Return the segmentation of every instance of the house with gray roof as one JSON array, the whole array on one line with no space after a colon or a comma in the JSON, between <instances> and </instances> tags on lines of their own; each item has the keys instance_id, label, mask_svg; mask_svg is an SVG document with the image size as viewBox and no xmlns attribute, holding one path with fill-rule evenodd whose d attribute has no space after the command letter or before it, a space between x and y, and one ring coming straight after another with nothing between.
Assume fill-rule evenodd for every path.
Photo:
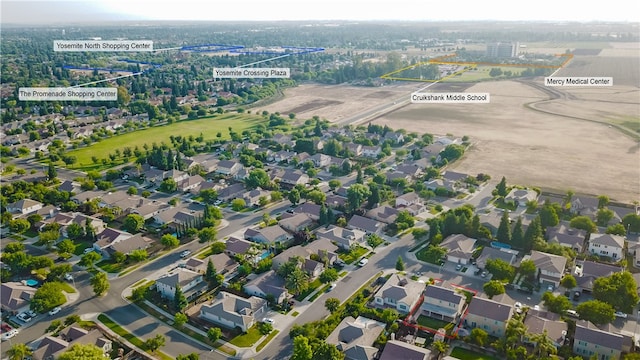
<instances>
[{"instance_id":1,"label":"house with gray roof","mask_svg":"<svg viewBox=\"0 0 640 360\"><path fill-rule=\"evenodd\" d=\"M513 188L507 195L504 199L505 202L509 202L513 203L518 207L525 207L528 201L537 201L539 195L535 190L529 189L523 189Z\"/></svg>"},{"instance_id":2,"label":"house with gray roof","mask_svg":"<svg viewBox=\"0 0 640 360\"><path fill-rule=\"evenodd\" d=\"M40 341L37 348L30 357L34 360L45 360L56 359L71 347L76 344L91 344L96 346L103 351L103 354L108 357L108 354L113 350L111 341L98 329L88 330L75 326L61 330L58 337L47 335Z\"/></svg>"},{"instance_id":3,"label":"house with gray roof","mask_svg":"<svg viewBox=\"0 0 640 360\"><path fill-rule=\"evenodd\" d=\"M281 177L280 183L292 188L296 185L300 184L304 185L309 182L309 177L306 173L296 170L287 169Z\"/></svg>"},{"instance_id":4,"label":"house with gray roof","mask_svg":"<svg viewBox=\"0 0 640 360\"><path fill-rule=\"evenodd\" d=\"M623 258L623 255L625 243L624 237L622 236L610 234L592 234L590 235L588 251L593 254L618 260Z\"/></svg>"},{"instance_id":5,"label":"house with gray roof","mask_svg":"<svg viewBox=\"0 0 640 360\"><path fill-rule=\"evenodd\" d=\"M244 332L248 331L258 320L264 316L267 311L267 301L258 297L254 296L247 298L243 298L237 295L221 291L211 303L202 305L200 312L200 317L206 320L225 327L231 329L239 328Z\"/></svg>"},{"instance_id":6,"label":"house with gray roof","mask_svg":"<svg viewBox=\"0 0 640 360\"><path fill-rule=\"evenodd\" d=\"M238 162L230 160L223 160L218 162L215 172L224 175L233 176L238 173L238 171L244 167Z\"/></svg>"},{"instance_id":7,"label":"house with gray roof","mask_svg":"<svg viewBox=\"0 0 640 360\"><path fill-rule=\"evenodd\" d=\"M107 249L110 256L114 252L119 252L126 255L130 254L133 250L143 250L148 248L154 243L153 239L146 237L141 234L135 234L135 235L117 242L111 244Z\"/></svg>"},{"instance_id":8,"label":"house with gray roof","mask_svg":"<svg viewBox=\"0 0 640 360\"><path fill-rule=\"evenodd\" d=\"M277 243L286 244L290 242L293 238L293 236L278 225L274 226L267 226L269 227L255 229L249 228L244 232L244 238L251 241L258 243L265 244L271 246Z\"/></svg>"},{"instance_id":9,"label":"house with gray roof","mask_svg":"<svg viewBox=\"0 0 640 360\"><path fill-rule=\"evenodd\" d=\"M221 189L218 192L218 199L225 201L230 201L236 198L242 197L245 191L246 191L244 185L241 183L236 183Z\"/></svg>"},{"instance_id":10,"label":"house with gray roof","mask_svg":"<svg viewBox=\"0 0 640 360\"><path fill-rule=\"evenodd\" d=\"M577 195L572 198L570 211L575 214L593 217L597 213L599 201L597 197L589 196L585 196Z\"/></svg>"},{"instance_id":11,"label":"house with gray roof","mask_svg":"<svg viewBox=\"0 0 640 360\"><path fill-rule=\"evenodd\" d=\"M24 215L29 214L38 210L44 207L42 203L34 200L28 199L22 199L15 202L6 205L6 210L11 213Z\"/></svg>"},{"instance_id":12,"label":"house with gray roof","mask_svg":"<svg viewBox=\"0 0 640 360\"><path fill-rule=\"evenodd\" d=\"M509 251L503 251L506 249L498 249L490 247L484 247L481 254L476 260L476 266L481 269L486 269L486 261L489 259L500 259L511 265L515 263L517 251L514 255L513 250Z\"/></svg>"},{"instance_id":13,"label":"house with gray roof","mask_svg":"<svg viewBox=\"0 0 640 360\"><path fill-rule=\"evenodd\" d=\"M343 249L348 250L355 246L360 244L364 242L365 236L365 232L360 230L355 229L351 230L332 225L327 228L322 228L317 230L316 233L318 239L325 239L335 244L339 247Z\"/></svg>"},{"instance_id":14,"label":"house with gray roof","mask_svg":"<svg viewBox=\"0 0 640 360\"><path fill-rule=\"evenodd\" d=\"M540 284L545 285L553 285L554 287L558 287L566 266L567 260L564 256L546 253L534 250L531 254L524 257L523 260L532 260L538 271L538 276Z\"/></svg>"},{"instance_id":15,"label":"house with gray roof","mask_svg":"<svg viewBox=\"0 0 640 360\"><path fill-rule=\"evenodd\" d=\"M331 334L326 338L326 342L336 346L339 350L345 354L345 360L371 360L375 359L379 349L373 346L375 341L384 329L386 325L381 322L360 316L355 319L350 316L344 318Z\"/></svg>"},{"instance_id":16,"label":"house with gray roof","mask_svg":"<svg viewBox=\"0 0 640 360\"><path fill-rule=\"evenodd\" d=\"M282 228L293 233L301 231L307 228L313 227L314 221L309 215L305 213L300 213L294 214L284 213L281 219L278 223ZM291 216L285 216L285 214L289 215Z\"/></svg>"},{"instance_id":17,"label":"house with gray roof","mask_svg":"<svg viewBox=\"0 0 640 360\"><path fill-rule=\"evenodd\" d=\"M396 209L387 205L383 205L376 208L369 210L365 215L366 217L386 224L390 224L394 222L398 216L399 210Z\"/></svg>"},{"instance_id":18,"label":"house with gray roof","mask_svg":"<svg viewBox=\"0 0 640 360\"><path fill-rule=\"evenodd\" d=\"M400 359L405 360L427 360L431 359L431 351L428 349L397 340L388 340L378 360L396 360Z\"/></svg>"},{"instance_id":19,"label":"house with gray roof","mask_svg":"<svg viewBox=\"0 0 640 360\"><path fill-rule=\"evenodd\" d=\"M467 314L464 320L465 325L474 328L480 328L492 336L500 337L504 336L509 319L513 316L514 310L512 306L494 300L482 298L476 296L471 301L468 308Z\"/></svg>"},{"instance_id":20,"label":"house with gray roof","mask_svg":"<svg viewBox=\"0 0 640 360\"><path fill-rule=\"evenodd\" d=\"M552 313L544 314L529 310L524 321L524 325L526 326L528 334L542 334L546 332L547 337L556 348L560 348L564 344L568 331L568 324L564 321L560 321L559 316L547 315ZM535 346L535 343L529 338L525 338L524 342Z\"/></svg>"},{"instance_id":21,"label":"house with gray roof","mask_svg":"<svg viewBox=\"0 0 640 360\"><path fill-rule=\"evenodd\" d=\"M447 250L447 260L459 264L469 264L475 247L476 239L470 238L462 234L454 234L456 235L451 235L444 239L440 246Z\"/></svg>"},{"instance_id":22,"label":"house with gray roof","mask_svg":"<svg viewBox=\"0 0 640 360\"><path fill-rule=\"evenodd\" d=\"M247 283L243 286L243 290L246 294L260 297L266 299L269 294L274 297L275 302L279 304L286 300L289 296L289 294L285 287L285 280L277 274L273 269L257 276L254 274L249 275Z\"/></svg>"},{"instance_id":23,"label":"house with gray roof","mask_svg":"<svg viewBox=\"0 0 640 360\"><path fill-rule=\"evenodd\" d=\"M351 229L361 230L367 234L381 234L384 228L384 224L378 221L357 215L353 215L349 221L347 227Z\"/></svg>"},{"instance_id":24,"label":"house with gray roof","mask_svg":"<svg viewBox=\"0 0 640 360\"><path fill-rule=\"evenodd\" d=\"M0 305L3 311L12 312L17 311L23 307L27 306L35 293L36 289L18 282L3 282L0 286Z\"/></svg>"},{"instance_id":25,"label":"house with gray roof","mask_svg":"<svg viewBox=\"0 0 640 360\"><path fill-rule=\"evenodd\" d=\"M257 245L254 243L243 239L239 239L234 237L230 237L225 243L226 248L225 249L225 253L231 256L241 255L245 255L250 253L252 248L253 248Z\"/></svg>"},{"instance_id":26,"label":"house with gray roof","mask_svg":"<svg viewBox=\"0 0 640 360\"><path fill-rule=\"evenodd\" d=\"M624 344L624 337L620 334L614 333L600 329L593 324L583 320L578 320L576 324L574 339L573 352L586 358L590 358L595 355L602 360L609 360L620 359Z\"/></svg>"},{"instance_id":27,"label":"house with gray roof","mask_svg":"<svg viewBox=\"0 0 640 360\"><path fill-rule=\"evenodd\" d=\"M548 242L553 243L557 243L563 246L568 247L579 253L581 253L583 249L586 236L586 231L579 229L571 228L567 222L561 222L560 224L554 227L548 227L546 231L546 237Z\"/></svg>"},{"instance_id":28,"label":"house with gray roof","mask_svg":"<svg viewBox=\"0 0 640 360\"><path fill-rule=\"evenodd\" d=\"M439 285L429 284L424 291L424 300L420 309L420 313L430 317L446 321L453 322L457 320L463 312L465 301L465 297L454 290L454 289Z\"/></svg>"},{"instance_id":29,"label":"house with gray roof","mask_svg":"<svg viewBox=\"0 0 640 360\"><path fill-rule=\"evenodd\" d=\"M623 267L586 260L581 263L576 265L574 276L577 282L577 286L582 289L582 291L588 292L592 291L594 281L599 278L603 277L607 277L615 273L623 271Z\"/></svg>"},{"instance_id":30,"label":"house with gray roof","mask_svg":"<svg viewBox=\"0 0 640 360\"><path fill-rule=\"evenodd\" d=\"M203 274L183 268L178 268L157 279L155 285L158 292L164 297L169 299L173 299L175 294L176 288L179 286L186 298L191 299L199 295L202 291L206 290L206 284L203 280Z\"/></svg>"},{"instance_id":31,"label":"house with gray roof","mask_svg":"<svg viewBox=\"0 0 640 360\"><path fill-rule=\"evenodd\" d=\"M420 300L424 288L424 284L396 274L393 274L375 294L373 303L379 307L388 307L393 308L402 314L407 314L417 305Z\"/></svg>"},{"instance_id":32,"label":"house with gray roof","mask_svg":"<svg viewBox=\"0 0 640 360\"><path fill-rule=\"evenodd\" d=\"M321 210L321 206L311 202L306 202L293 209L293 213L296 214L305 214L309 216L312 220L317 221L319 220L320 210Z\"/></svg>"}]
</instances>

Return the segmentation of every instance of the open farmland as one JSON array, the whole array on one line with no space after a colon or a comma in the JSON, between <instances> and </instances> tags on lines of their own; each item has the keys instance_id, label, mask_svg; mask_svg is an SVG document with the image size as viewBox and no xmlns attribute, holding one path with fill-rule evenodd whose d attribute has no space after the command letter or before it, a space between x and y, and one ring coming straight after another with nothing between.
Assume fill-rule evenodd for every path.
<instances>
[{"instance_id":1,"label":"open farmland","mask_svg":"<svg viewBox=\"0 0 640 360\"><path fill-rule=\"evenodd\" d=\"M145 143L150 147L153 143L170 142L170 135L191 136L197 137L202 133L205 141L217 139L216 133L220 132L223 138L229 138L229 127L239 133L264 121L263 117L246 114L227 114L223 115L216 115L195 120L186 120L167 125L154 127L119 135L102 140L87 147L72 151L67 154L76 156L77 162L72 168L85 171L96 168L92 161L91 157L105 158L117 149L123 150L126 146L132 148L137 146L141 148Z\"/></svg>"}]
</instances>

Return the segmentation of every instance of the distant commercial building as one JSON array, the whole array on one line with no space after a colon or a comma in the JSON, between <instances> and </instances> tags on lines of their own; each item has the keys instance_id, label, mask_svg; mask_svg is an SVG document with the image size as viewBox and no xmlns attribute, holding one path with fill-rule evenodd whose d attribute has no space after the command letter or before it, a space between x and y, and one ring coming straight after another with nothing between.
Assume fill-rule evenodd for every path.
<instances>
[{"instance_id":1,"label":"distant commercial building","mask_svg":"<svg viewBox=\"0 0 640 360\"><path fill-rule=\"evenodd\" d=\"M488 57L503 58L507 58L516 57L518 52L519 44L518 42L498 42L496 43L491 43L487 44L486 54Z\"/></svg>"}]
</instances>

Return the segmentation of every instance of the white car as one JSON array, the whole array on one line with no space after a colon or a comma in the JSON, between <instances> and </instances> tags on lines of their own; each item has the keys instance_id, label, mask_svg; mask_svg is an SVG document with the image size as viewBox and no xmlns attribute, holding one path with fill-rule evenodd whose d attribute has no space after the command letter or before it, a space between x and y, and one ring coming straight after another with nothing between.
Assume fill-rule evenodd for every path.
<instances>
[{"instance_id":1,"label":"white car","mask_svg":"<svg viewBox=\"0 0 640 360\"><path fill-rule=\"evenodd\" d=\"M184 258L190 255L191 253L191 251L189 250L184 250L184 251L180 253L180 257L183 258Z\"/></svg>"},{"instance_id":2,"label":"white car","mask_svg":"<svg viewBox=\"0 0 640 360\"><path fill-rule=\"evenodd\" d=\"M539 305L535 305L534 308L534 310L539 311L540 310L540 306Z\"/></svg>"},{"instance_id":3,"label":"white car","mask_svg":"<svg viewBox=\"0 0 640 360\"><path fill-rule=\"evenodd\" d=\"M274 325L275 323L274 319L270 318L267 318L263 319L264 324L265 323L270 323L268 324Z\"/></svg>"},{"instance_id":4,"label":"white car","mask_svg":"<svg viewBox=\"0 0 640 360\"><path fill-rule=\"evenodd\" d=\"M329 288L329 291L334 290L337 285L336 283L332 283Z\"/></svg>"},{"instance_id":5,"label":"white car","mask_svg":"<svg viewBox=\"0 0 640 360\"><path fill-rule=\"evenodd\" d=\"M362 267L363 266L367 264L368 263L368 259L366 258L361 259L358 263L358 265Z\"/></svg>"},{"instance_id":6,"label":"white car","mask_svg":"<svg viewBox=\"0 0 640 360\"><path fill-rule=\"evenodd\" d=\"M579 313L578 315L577 311L569 309L570 310L566 310L566 314L569 316L578 318L579 317Z\"/></svg>"},{"instance_id":7,"label":"white car","mask_svg":"<svg viewBox=\"0 0 640 360\"><path fill-rule=\"evenodd\" d=\"M68 281L73 281L73 276L69 273L68 273L64 275L64 279Z\"/></svg>"},{"instance_id":8,"label":"white car","mask_svg":"<svg viewBox=\"0 0 640 360\"><path fill-rule=\"evenodd\" d=\"M627 318L628 315L625 313L618 311L613 314L617 317L623 318Z\"/></svg>"},{"instance_id":9,"label":"white car","mask_svg":"<svg viewBox=\"0 0 640 360\"><path fill-rule=\"evenodd\" d=\"M33 318L26 313L21 313L17 315L17 317L18 319L24 322L29 322Z\"/></svg>"},{"instance_id":10,"label":"white car","mask_svg":"<svg viewBox=\"0 0 640 360\"><path fill-rule=\"evenodd\" d=\"M57 306L59 307L56 307L49 311L49 315L51 315L51 316L56 314L61 311L61 307Z\"/></svg>"},{"instance_id":11,"label":"white car","mask_svg":"<svg viewBox=\"0 0 640 360\"><path fill-rule=\"evenodd\" d=\"M7 340L12 338L18 334L18 330L17 329L13 329L9 331L4 333L0 336L1 340Z\"/></svg>"},{"instance_id":12,"label":"white car","mask_svg":"<svg viewBox=\"0 0 640 360\"><path fill-rule=\"evenodd\" d=\"M515 308L517 313L522 313L522 304L520 302L516 302L514 305L514 309Z\"/></svg>"}]
</instances>

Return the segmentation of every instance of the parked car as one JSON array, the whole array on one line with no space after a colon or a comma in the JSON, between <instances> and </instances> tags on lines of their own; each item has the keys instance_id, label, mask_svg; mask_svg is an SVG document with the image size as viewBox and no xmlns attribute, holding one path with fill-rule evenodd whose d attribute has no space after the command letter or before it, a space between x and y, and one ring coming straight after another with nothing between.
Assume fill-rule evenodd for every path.
<instances>
[{"instance_id":1,"label":"parked car","mask_svg":"<svg viewBox=\"0 0 640 360\"><path fill-rule=\"evenodd\" d=\"M263 319L264 324L265 323L269 323L269 324L273 325L275 324L275 320L271 318L267 318Z\"/></svg>"},{"instance_id":2,"label":"parked car","mask_svg":"<svg viewBox=\"0 0 640 360\"><path fill-rule=\"evenodd\" d=\"M515 308L517 313L522 313L523 309L522 311L522 304L520 302L516 302L514 305L514 309Z\"/></svg>"},{"instance_id":3,"label":"parked car","mask_svg":"<svg viewBox=\"0 0 640 360\"><path fill-rule=\"evenodd\" d=\"M33 318L34 317L38 316L37 315L37 313L36 312L32 310L28 310L27 312L26 310L26 314Z\"/></svg>"},{"instance_id":4,"label":"parked car","mask_svg":"<svg viewBox=\"0 0 640 360\"><path fill-rule=\"evenodd\" d=\"M337 285L337 283L332 283L329 288L328 290L330 291L334 289L335 289L335 288Z\"/></svg>"},{"instance_id":5,"label":"parked car","mask_svg":"<svg viewBox=\"0 0 640 360\"><path fill-rule=\"evenodd\" d=\"M460 271L462 269L462 265L461 264L457 264L459 265L456 265L456 271Z\"/></svg>"},{"instance_id":6,"label":"parked car","mask_svg":"<svg viewBox=\"0 0 640 360\"><path fill-rule=\"evenodd\" d=\"M484 278L486 277L487 273L486 271L482 271L481 273L481 277Z\"/></svg>"},{"instance_id":7,"label":"parked car","mask_svg":"<svg viewBox=\"0 0 640 360\"><path fill-rule=\"evenodd\" d=\"M184 251L180 253L180 257L183 258L184 258L190 255L191 253L191 251L189 250L184 250Z\"/></svg>"},{"instance_id":8,"label":"parked car","mask_svg":"<svg viewBox=\"0 0 640 360\"><path fill-rule=\"evenodd\" d=\"M73 281L73 276L69 273L68 273L64 275L64 279L68 281Z\"/></svg>"},{"instance_id":9,"label":"parked car","mask_svg":"<svg viewBox=\"0 0 640 360\"><path fill-rule=\"evenodd\" d=\"M59 307L56 307L49 311L49 315L51 316L56 314L61 311L61 307L57 306Z\"/></svg>"},{"instance_id":10,"label":"parked car","mask_svg":"<svg viewBox=\"0 0 640 360\"><path fill-rule=\"evenodd\" d=\"M23 313L18 314L17 317L20 320L24 322L28 322L31 321L32 317L28 315L29 314L23 312Z\"/></svg>"},{"instance_id":11,"label":"parked car","mask_svg":"<svg viewBox=\"0 0 640 360\"><path fill-rule=\"evenodd\" d=\"M11 329L10 331L2 333L1 337L0 335L1 340L7 340L12 338L18 334L18 330L16 329Z\"/></svg>"},{"instance_id":12,"label":"parked car","mask_svg":"<svg viewBox=\"0 0 640 360\"><path fill-rule=\"evenodd\" d=\"M358 263L358 266L362 266L361 267L367 264L368 263L368 259L366 258L361 259Z\"/></svg>"},{"instance_id":13,"label":"parked car","mask_svg":"<svg viewBox=\"0 0 640 360\"><path fill-rule=\"evenodd\" d=\"M570 310L566 310L566 314L569 316L577 318L579 317L579 314L574 310L568 309Z\"/></svg>"},{"instance_id":14,"label":"parked car","mask_svg":"<svg viewBox=\"0 0 640 360\"><path fill-rule=\"evenodd\" d=\"M619 311L617 311L613 314L617 317L624 318L626 319L628 315L626 313Z\"/></svg>"},{"instance_id":15,"label":"parked car","mask_svg":"<svg viewBox=\"0 0 640 360\"><path fill-rule=\"evenodd\" d=\"M575 291L573 296L573 300L575 301L579 300L581 293L579 291Z\"/></svg>"}]
</instances>

